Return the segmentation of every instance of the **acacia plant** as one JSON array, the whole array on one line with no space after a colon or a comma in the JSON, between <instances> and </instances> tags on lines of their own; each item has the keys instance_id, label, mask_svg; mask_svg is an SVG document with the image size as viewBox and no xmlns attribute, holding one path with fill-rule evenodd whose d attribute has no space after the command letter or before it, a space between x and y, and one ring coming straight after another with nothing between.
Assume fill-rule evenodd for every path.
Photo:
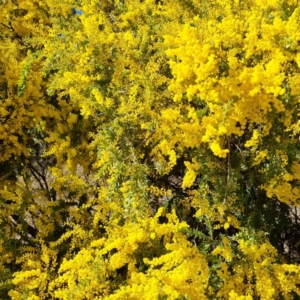
<instances>
[{"instance_id":1,"label":"acacia plant","mask_svg":"<svg viewBox=\"0 0 300 300\"><path fill-rule=\"evenodd\" d=\"M300 299L299 217L300 191L300 53L300 4L295 0L162 0L2 0L0 4L0 234L0 299L7 299L235 299Z\"/></svg>"}]
</instances>

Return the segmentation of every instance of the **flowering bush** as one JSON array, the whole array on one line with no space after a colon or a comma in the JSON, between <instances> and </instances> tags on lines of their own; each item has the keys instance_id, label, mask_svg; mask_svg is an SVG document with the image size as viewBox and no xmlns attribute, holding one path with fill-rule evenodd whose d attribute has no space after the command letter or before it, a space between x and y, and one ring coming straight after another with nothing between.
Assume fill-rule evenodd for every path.
<instances>
[{"instance_id":1,"label":"flowering bush","mask_svg":"<svg viewBox=\"0 0 300 300\"><path fill-rule=\"evenodd\" d=\"M0 27L0 154L0 254L0 298L26 299L296 299L300 296L299 255L300 152L298 147L300 134L299 108L300 80L300 7L297 0L171 1L137 0L47 0L40 2L25 0L7 0L1 2Z\"/></svg>"}]
</instances>

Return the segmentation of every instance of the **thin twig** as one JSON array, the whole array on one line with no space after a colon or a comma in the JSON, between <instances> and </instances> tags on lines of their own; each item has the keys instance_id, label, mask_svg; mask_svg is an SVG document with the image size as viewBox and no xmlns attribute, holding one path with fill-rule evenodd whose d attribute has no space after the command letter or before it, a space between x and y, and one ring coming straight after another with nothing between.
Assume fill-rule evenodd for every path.
<instances>
[{"instance_id":1,"label":"thin twig","mask_svg":"<svg viewBox=\"0 0 300 300\"><path fill-rule=\"evenodd\" d=\"M225 197L223 203L225 206L227 198L228 194L228 189L230 178L230 168L231 170L230 165L230 143L228 138L227 137L228 146L229 150L227 158L227 179L226 186Z\"/></svg>"}]
</instances>

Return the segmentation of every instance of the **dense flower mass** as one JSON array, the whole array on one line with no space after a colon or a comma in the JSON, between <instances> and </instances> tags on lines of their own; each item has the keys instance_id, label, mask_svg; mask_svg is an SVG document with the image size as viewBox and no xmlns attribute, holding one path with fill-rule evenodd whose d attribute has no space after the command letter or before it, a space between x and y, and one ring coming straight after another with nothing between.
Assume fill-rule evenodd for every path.
<instances>
[{"instance_id":1,"label":"dense flower mass","mask_svg":"<svg viewBox=\"0 0 300 300\"><path fill-rule=\"evenodd\" d=\"M0 4L0 217L0 299L196 299L298 299L300 295L300 230L299 226L300 186L300 4L295 0L175 0L43 0L2 0Z\"/></svg>"}]
</instances>

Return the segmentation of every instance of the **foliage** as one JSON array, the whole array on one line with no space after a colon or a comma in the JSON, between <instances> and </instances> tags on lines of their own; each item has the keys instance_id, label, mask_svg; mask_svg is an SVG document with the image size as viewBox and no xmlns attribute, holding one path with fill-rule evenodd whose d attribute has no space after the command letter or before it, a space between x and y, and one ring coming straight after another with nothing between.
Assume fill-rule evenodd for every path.
<instances>
[{"instance_id":1,"label":"foliage","mask_svg":"<svg viewBox=\"0 0 300 300\"><path fill-rule=\"evenodd\" d=\"M0 237L0 299L277 299L298 299L300 295L299 241L300 165L299 139L300 135L299 106L300 94L300 7L297 0L164 1L146 0L47 0L40 2L25 0L2 0L0 19Z\"/></svg>"}]
</instances>

